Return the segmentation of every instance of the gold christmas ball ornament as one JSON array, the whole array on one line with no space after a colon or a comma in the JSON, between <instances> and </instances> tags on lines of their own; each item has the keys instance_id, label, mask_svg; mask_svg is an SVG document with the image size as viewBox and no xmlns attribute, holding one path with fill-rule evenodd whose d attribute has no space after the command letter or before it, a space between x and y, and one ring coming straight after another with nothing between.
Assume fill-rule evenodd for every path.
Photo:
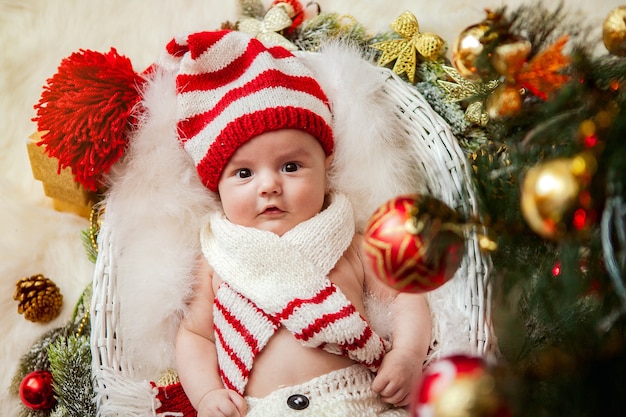
<instances>
[{"instance_id":1,"label":"gold christmas ball ornament","mask_svg":"<svg viewBox=\"0 0 626 417\"><path fill-rule=\"evenodd\" d=\"M484 47L482 39L490 26L483 22L469 27L463 30L453 45L452 52L452 62L457 71L466 79L474 81L478 81L482 79L482 73L476 65L476 60L483 51Z\"/></svg>"},{"instance_id":2,"label":"gold christmas ball ornament","mask_svg":"<svg viewBox=\"0 0 626 417\"><path fill-rule=\"evenodd\" d=\"M603 37L603 42L608 51L613 54L619 56L626 56L626 6L619 6L611 11L603 23L602 31Z\"/></svg>"},{"instance_id":3,"label":"gold christmas ball ornament","mask_svg":"<svg viewBox=\"0 0 626 417\"><path fill-rule=\"evenodd\" d=\"M492 120L499 120L517 114L521 111L523 101L522 90L517 86L509 84L502 84L496 88L486 101L486 109L488 117Z\"/></svg>"},{"instance_id":4,"label":"gold christmas ball ornament","mask_svg":"<svg viewBox=\"0 0 626 417\"><path fill-rule=\"evenodd\" d=\"M409 410L411 417L512 417L512 410L503 391L498 386L495 372L482 357L457 354L439 359L427 367L416 385Z\"/></svg>"},{"instance_id":5,"label":"gold christmas ball ornament","mask_svg":"<svg viewBox=\"0 0 626 417\"><path fill-rule=\"evenodd\" d=\"M533 231L545 238L557 240L573 232L585 232L593 221L594 217L590 194L586 189L596 168L595 158L589 154L584 153L571 158L560 158L540 164L529 169L523 181L521 193L521 208L523 216Z\"/></svg>"},{"instance_id":6,"label":"gold christmas ball ornament","mask_svg":"<svg viewBox=\"0 0 626 417\"><path fill-rule=\"evenodd\" d=\"M18 303L18 313L23 314L26 319L33 322L40 322L45 323L51 321L59 315L63 304L63 297L59 289L53 281L40 274L29 277L23 278L16 283L16 289L13 297Z\"/></svg>"}]
</instances>

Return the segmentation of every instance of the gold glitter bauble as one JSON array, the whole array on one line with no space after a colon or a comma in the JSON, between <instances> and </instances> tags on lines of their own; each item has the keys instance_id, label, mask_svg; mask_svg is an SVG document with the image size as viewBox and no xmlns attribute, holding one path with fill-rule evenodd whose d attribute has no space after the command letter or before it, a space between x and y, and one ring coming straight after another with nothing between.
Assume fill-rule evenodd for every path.
<instances>
[{"instance_id":1,"label":"gold glitter bauble","mask_svg":"<svg viewBox=\"0 0 626 417\"><path fill-rule=\"evenodd\" d=\"M416 387L411 406L411 416L418 417L430 416L437 417L510 417L513 413L503 392L498 385L498 378L502 373L496 373L496 368L487 365L482 357L458 354L444 357L432 363L425 369L420 382Z\"/></svg>"},{"instance_id":2,"label":"gold glitter bauble","mask_svg":"<svg viewBox=\"0 0 626 417\"><path fill-rule=\"evenodd\" d=\"M608 51L613 54L619 56L626 56L626 6L620 6L611 11L603 23L603 42Z\"/></svg>"},{"instance_id":3,"label":"gold glitter bauble","mask_svg":"<svg viewBox=\"0 0 626 417\"><path fill-rule=\"evenodd\" d=\"M495 381L493 377L487 373L480 375L474 375L469 377L458 378L441 396L435 403L433 408L437 417L479 417L498 416L502 407L502 400L497 394L495 388Z\"/></svg>"},{"instance_id":4,"label":"gold glitter bauble","mask_svg":"<svg viewBox=\"0 0 626 417\"><path fill-rule=\"evenodd\" d=\"M527 58L531 51L532 47L531 43L528 40L521 38L502 43L496 48L491 58L491 62L495 70L500 74L507 77L511 77L519 72L527 61Z\"/></svg>"},{"instance_id":5,"label":"gold glitter bauble","mask_svg":"<svg viewBox=\"0 0 626 417\"><path fill-rule=\"evenodd\" d=\"M514 85L507 84L503 84L496 88L486 101L486 108L488 117L492 120L499 120L512 115L519 113L521 109L523 100L520 88Z\"/></svg>"},{"instance_id":6,"label":"gold glitter bauble","mask_svg":"<svg viewBox=\"0 0 626 417\"><path fill-rule=\"evenodd\" d=\"M591 155L582 154L572 158L558 158L532 167L527 173L522 184L521 197L521 210L524 217L533 230L544 238L555 239L560 239L575 229L582 230L586 224L572 225L572 218L577 209L585 211L589 207L581 207L581 203L587 200L585 188L596 169L596 161Z\"/></svg>"},{"instance_id":7,"label":"gold glitter bauble","mask_svg":"<svg viewBox=\"0 0 626 417\"><path fill-rule=\"evenodd\" d=\"M453 45L452 54L452 62L457 71L466 79L476 81L481 80L485 74L481 74L476 64L476 60L482 52L484 48L482 39L489 27L486 23L481 23L471 26L463 30Z\"/></svg>"}]
</instances>

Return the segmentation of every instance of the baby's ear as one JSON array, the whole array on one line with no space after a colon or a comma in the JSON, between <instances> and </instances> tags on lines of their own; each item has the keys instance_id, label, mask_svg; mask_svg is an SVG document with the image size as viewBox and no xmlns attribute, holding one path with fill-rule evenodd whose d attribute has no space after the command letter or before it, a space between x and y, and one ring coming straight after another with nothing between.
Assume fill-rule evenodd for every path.
<instances>
[{"instance_id":1,"label":"baby's ear","mask_svg":"<svg viewBox=\"0 0 626 417\"><path fill-rule=\"evenodd\" d=\"M327 171L329 170L331 165L334 158L334 154L331 154L327 156L325 162L325 167Z\"/></svg>"},{"instance_id":2,"label":"baby's ear","mask_svg":"<svg viewBox=\"0 0 626 417\"><path fill-rule=\"evenodd\" d=\"M332 154L327 156L325 160L326 180L326 184L325 191L327 195L333 187L331 187L331 176L332 178L331 169L332 163L334 159L334 154Z\"/></svg>"}]
</instances>

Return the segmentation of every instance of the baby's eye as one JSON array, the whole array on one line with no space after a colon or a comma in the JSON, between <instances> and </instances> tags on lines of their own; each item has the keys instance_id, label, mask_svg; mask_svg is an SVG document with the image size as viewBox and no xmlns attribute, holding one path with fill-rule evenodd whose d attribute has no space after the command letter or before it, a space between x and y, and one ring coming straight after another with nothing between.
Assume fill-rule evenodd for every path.
<instances>
[{"instance_id":1,"label":"baby's eye","mask_svg":"<svg viewBox=\"0 0 626 417\"><path fill-rule=\"evenodd\" d=\"M235 176L242 179L250 177L252 174L251 170L246 168L240 168L242 169L238 169L235 173Z\"/></svg>"},{"instance_id":2,"label":"baby's eye","mask_svg":"<svg viewBox=\"0 0 626 417\"><path fill-rule=\"evenodd\" d=\"M288 162L290 163L286 163L283 167L283 171L288 172L294 172L298 170L300 166L297 163L293 162Z\"/></svg>"}]
</instances>

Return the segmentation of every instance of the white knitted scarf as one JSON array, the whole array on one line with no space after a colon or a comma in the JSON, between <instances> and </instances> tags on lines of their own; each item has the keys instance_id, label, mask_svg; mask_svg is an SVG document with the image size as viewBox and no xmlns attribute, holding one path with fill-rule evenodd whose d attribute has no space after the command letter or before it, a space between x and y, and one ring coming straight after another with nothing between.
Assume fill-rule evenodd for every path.
<instances>
[{"instance_id":1,"label":"white knitted scarf","mask_svg":"<svg viewBox=\"0 0 626 417\"><path fill-rule=\"evenodd\" d=\"M355 231L352 208L347 198L341 194L334 194L328 208L280 236L270 232L236 225L230 222L221 214L212 216L201 237L203 251L209 263L224 282L217 291L214 309L214 326L216 330L216 345L222 378L228 387L243 392L255 357L280 325L288 329L304 346L321 348L332 353L346 355L376 371L387 348L386 342L377 335L348 299L328 278L329 273L352 242Z\"/></svg>"},{"instance_id":2,"label":"white knitted scarf","mask_svg":"<svg viewBox=\"0 0 626 417\"><path fill-rule=\"evenodd\" d=\"M281 236L268 231L236 225L227 220L223 214L219 213L212 216L208 225L203 232L202 241L203 252L210 264L221 279L269 313L276 313L283 309L287 303L295 297L306 297L313 296L327 280L327 275L351 243L355 232L352 208L346 196L338 194L332 196L331 204L325 209L312 218L299 224Z\"/></svg>"}]
</instances>

